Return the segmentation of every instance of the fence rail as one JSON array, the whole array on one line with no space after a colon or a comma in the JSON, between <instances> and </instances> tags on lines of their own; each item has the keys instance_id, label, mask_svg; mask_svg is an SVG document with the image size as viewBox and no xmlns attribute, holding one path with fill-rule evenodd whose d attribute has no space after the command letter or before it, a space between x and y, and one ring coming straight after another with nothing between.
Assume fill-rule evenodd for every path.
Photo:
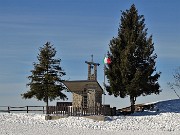
<instances>
[{"instance_id":1,"label":"fence rail","mask_svg":"<svg viewBox=\"0 0 180 135\"><path fill-rule=\"evenodd\" d=\"M0 106L0 112L9 112L7 113L16 112L24 112L29 113L30 112L34 112L38 111L39 112L43 112L44 115L45 111L45 106L23 106L19 107L15 106L17 107L12 106L14 107L10 106ZM40 108L42 109L39 109Z\"/></svg>"}]
</instances>

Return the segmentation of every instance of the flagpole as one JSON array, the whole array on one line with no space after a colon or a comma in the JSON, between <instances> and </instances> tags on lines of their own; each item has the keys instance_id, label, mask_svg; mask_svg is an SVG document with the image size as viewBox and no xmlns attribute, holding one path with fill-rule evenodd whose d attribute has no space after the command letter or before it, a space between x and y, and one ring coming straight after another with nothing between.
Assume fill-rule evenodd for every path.
<instances>
[{"instance_id":1,"label":"flagpole","mask_svg":"<svg viewBox=\"0 0 180 135\"><path fill-rule=\"evenodd\" d=\"M105 116L105 96L106 94L105 93L106 89L105 80L106 82L105 77L106 65L105 64L110 64L111 63L111 59L109 58L110 57L106 58L106 54L104 55L104 89L103 87L104 91L103 89L104 93L103 92L104 96L102 97L104 97L103 102L104 114Z\"/></svg>"},{"instance_id":2,"label":"flagpole","mask_svg":"<svg viewBox=\"0 0 180 135\"><path fill-rule=\"evenodd\" d=\"M105 64L104 62L104 80L103 84L104 88L103 95L104 99L103 97L103 107L104 109L103 110L104 112L103 112L105 116ZM104 55L104 59L106 56L107 55Z\"/></svg>"}]
</instances>

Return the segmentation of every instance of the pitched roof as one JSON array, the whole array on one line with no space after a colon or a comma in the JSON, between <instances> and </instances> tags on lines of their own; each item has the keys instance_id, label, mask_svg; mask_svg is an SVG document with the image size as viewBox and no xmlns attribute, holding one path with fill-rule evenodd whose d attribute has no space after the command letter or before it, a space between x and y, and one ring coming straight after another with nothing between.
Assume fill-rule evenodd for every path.
<instances>
[{"instance_id":1,"label":"pitched roof","mask_svg":"<svg viewBox=\"0 0 180 135\"><path fill-rule=\"evenodd\" d=\"M69 90L69 91L73 92L82 91L85 89L83 88L92 88L92 89L96 88L96 90L101 90L103 93L103 90L99 83L97 81L93 80L76 80L74 81L63 81L63 83Z\"/></svg>"}]
</instances>

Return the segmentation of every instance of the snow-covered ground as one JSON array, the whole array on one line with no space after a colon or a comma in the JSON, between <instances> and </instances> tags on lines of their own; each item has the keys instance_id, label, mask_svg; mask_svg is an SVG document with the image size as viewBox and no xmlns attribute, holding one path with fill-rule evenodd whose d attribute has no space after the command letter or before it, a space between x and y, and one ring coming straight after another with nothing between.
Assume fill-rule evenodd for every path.
<instances>
[{"instance_id":1,"label":"snow-covered ground","mask_svg":"<svg viewBox=\"0 0 180 135\"><path fill-rule=\"evenodd\" d=\"M0 135L132 135L136 134L143 135L149 135L153 134L158 135L180 135L180 100L171 100L158 102L155 104L157 105L155 109L159 109L159 112L153 111L147 111L140 113L136 113L131 116L120 116L108 117L108 121L100 121L100 122L85 118L79 117L72 117L64 118L57 120L50 120L46 121L44 118L45 115L39 114L31 114L9 113L11 114L5 113L0 113Z\"/></svg>"}]
</instances>

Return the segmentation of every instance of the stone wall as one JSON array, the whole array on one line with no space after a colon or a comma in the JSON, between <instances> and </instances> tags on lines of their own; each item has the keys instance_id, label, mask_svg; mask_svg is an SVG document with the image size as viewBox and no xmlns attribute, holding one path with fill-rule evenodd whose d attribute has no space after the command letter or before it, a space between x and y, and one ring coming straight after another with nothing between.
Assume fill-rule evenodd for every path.
<instances>
[{"instance_id":1,"label":"stone wall","mask_svg":"<svg viewBox=\"0 0 180 135\"><path fill-rule=\"evenodd\" d=\"M73 99L72 106L75 107L81 107L82 105L82 92L76 92L78 93L73 93Z\"/></svg>"},{"instance_id":2,"label":"stone wall","mask_svg":"<svg viewBox=\"0 0 180 135\"><path fill-rule=\"evenodd\" d=\"M102 102L102 93L98 91L94 90L94 91L91 89L89 89L85 92L80 91L75 93L74 91L73 95L73 99L72 106L77 107L82 107L80 106L86 107L90 107L101 106Z\"/></svg>"}]
</instances>

